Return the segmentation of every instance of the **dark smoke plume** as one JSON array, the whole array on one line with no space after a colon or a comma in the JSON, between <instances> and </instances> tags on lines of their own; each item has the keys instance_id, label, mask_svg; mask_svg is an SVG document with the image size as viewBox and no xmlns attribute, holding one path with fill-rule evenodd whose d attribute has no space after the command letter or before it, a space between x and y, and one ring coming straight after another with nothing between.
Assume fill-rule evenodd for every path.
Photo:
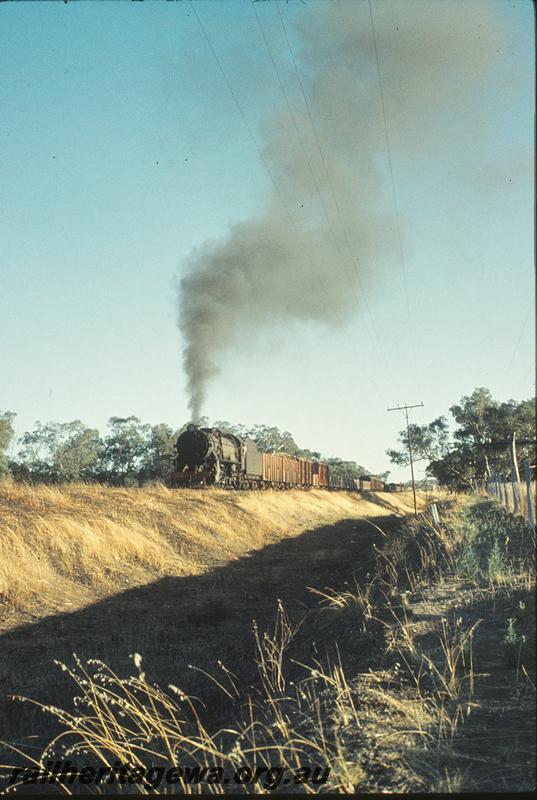
<instances>
[{"instance_id":1,"label":"dark smoke plume","mask_svg":"<svg viewBox=\"0 0 537 800\"><path fill-rule=\"evenodd\" d=\"M184 362L193 419L199 418L209 380L218 372L219 356L258 328L303 321L336 325L363 308L362 293L372 285L375 271L397 255L391 188L386 167L387 151L369 6L365 0L326 2L304 5L300 26L293 36L298 69L308 106L304 102L293 64L282 78L294 116L294 122L282 93L282 107L256 132L272 178L271 191L256 217L231 225L224 239L205 243L190 254L179 291L179 326L185 341ZM494 25L493 2L442 0L419 2L373 0L372 4L386 106L389 110L389 141L419 157L431 118L442 118L462 92L477 83L499 34ZM262 23L278 25L277 9L273 2L263 5ZM404 109L397 106L400 90L410 101ZM285 5L279 5L285 19Z\"/></svg>"}]
</instances>

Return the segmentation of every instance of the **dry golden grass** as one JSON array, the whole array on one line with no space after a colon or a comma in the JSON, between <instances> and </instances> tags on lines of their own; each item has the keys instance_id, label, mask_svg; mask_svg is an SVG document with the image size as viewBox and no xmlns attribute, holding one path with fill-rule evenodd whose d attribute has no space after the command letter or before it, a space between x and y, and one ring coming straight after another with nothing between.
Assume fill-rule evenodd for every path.
<instances>
[{"instance_id":1,"label":"dry golden grass","mask_svg":"<svg viewBox=\"0 0 537 800\"><path fill-rule=\"evenodd\" d=\"M310 678L297 686L287 681L284 666L286 651L297 632L280 604L273 632L256 633L256 659L260 677L259 696L248 700L241 720L215 733L210 733L203 720L198 703L173 684L165 691L147 681L139 654L133 654L138 675L123 679L101 661L92 660L84 664L77 658L74 669L58 664L72 678L77 690L74 712L22 698L58 719L64 731L53 739L42 754L36 758L12 746L10 750L23 756L27 762L55 780L46 763L60 753L105 768L116 762L142 768L148 764L165 769L180 764L183 768L212 766L227 770L249 767L253 773L261 767L274 773L276 763L281 773L298 771L306 764L320 776L326 774L322 782L301 784L300 789L309 794L324 792L351 792L364 780L363 770L355 760L349 760L343 742L347 732L359 724L356 700L339 663L311 670ZM209 782L193 783L181 778L178 789L183 794L225 794L222 785ZM260 778L255 784L233 785L233 792L269 794L279 783L268 784ZM158 786L132 785L131 792L143 794L160 793ZM333 695L335 706L325 718L323 692L328 691ZM58 781L56 785L68 794L73 792ZM234 695L221 686L232 700ZM231 679L232 693L237 690Z\"/></svg>"},{"instance_id":2,"label":"dry golden grass","mask_svg":"<svg viewBox=\"0 0 537 800\"><path fill-rule=\"evenodd\" d=\"M79 690L74 710L32 700L60 723L62 730L32 762L46 772L45 761L60 753L104 765L117 761L136 765L215 764L223 768L271 766L276 763L289 771L305 763L331 774L324 785L301 785L302 792L451 792L501 788L521 791L529 786L534 767L532 710L535 690L533 649L528 632L534 629L534 610L529 604L535 584L535 566L518 551L532 551L533 539L523 525L490 504L464 498L443 505L441 526L435 527L429 513L386 527L375 549L374 565L342 590L310 588L321 599L322 611L293 621L279 600L274 628L264 631L254 624L255 657L258 679L246 696L236 675L221 665L226 676L213 680L231 701L229 723L216 732L207 721L208 710L174 684L161 688L146 679L139 654L134 657L139 676L122 678L101 660L77 661L74 670L67 670ZM188 501L198 500L198 509L220 509L235 533L225 558L299 530L348 517L387 515L378 498L298 492L281 494L185 494L181 527L185 549L188 539ZM509 585L499 587L478 575L474 583L459 574L461 552L467 542L492 546L486 535L509 545ZM307 637L321 641L327 612L333 626L339 614L352 636L336 636L335 648L311 659L298 658ZM204 541L215 550L214 528L196 518L194 544ZM161 510L160 491L172 505L180 502L179 495L156 488L148 519ZM179 787L183 793L222 792L221 785L192 785L185 782ZM244 792L269 793L275 786L243 786ZM410 505L411 497L386 499L391 503ZM499 711L505 712L501 732L494 725ZM168 529L166 541L173 550L176 533ZM136 792L149 793L154 787L136 787ZM208 561L197 563L197 569L207 569ZM353 653L365 649L358 663ZM504 658L516 656L511 668Z\"/></svg>"},{"instance_id":3,"label":"dry golden grass","mask_svg":"<svg viewBox=\"0 0 537 800\"><path fill-rule=\"evenodd\" d=\"M145 584L161 576L196 575L288 536L297 536L310 528L348 518L375 517L387 514L407 514L411 509L411 493L364 496L326 491L249 492L172 490L161 485L138 489L110 488L97 485L33 486L4 482L0 484L0 597L12 608L48 613L55 610L72 610L133 586Z\"/></svg>"}]
</instances>

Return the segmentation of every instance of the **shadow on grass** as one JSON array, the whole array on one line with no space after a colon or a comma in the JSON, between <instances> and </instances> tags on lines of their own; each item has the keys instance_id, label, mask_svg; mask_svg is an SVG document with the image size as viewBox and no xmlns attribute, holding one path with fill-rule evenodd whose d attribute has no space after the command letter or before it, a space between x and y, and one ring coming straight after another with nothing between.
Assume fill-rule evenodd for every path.
<instances>
[{"instance_id":1,"label":"shadow on grass","mask_svg":"<svg viewBox=\"0 0 537 800\"><path fill-rule=\"evenodd\" d=\"M191 664L214 675L219 675L218 659L238 677L238 685L245 691L257 679L251 620L256 619L261 630L272 627L278 599L293 618L302 617L307 609L317 607L318 599L307 588L343 587L354 573L365 575L372 565L372 544L383 539L380 533L365 521L352 519L320 527L253 552L200 576L166 577L146 586L128 590L78 611L53 615L30 625L24 625L5 634L0 639L2 658L0 673L0 739L16 745L33 746L37 752L56 729L54 720L31 705L9 700L8 695L27 696L48 704L69 707L74 687L68 677L53 663L54 659L71 664L73 652L83 660L90 658L102 659L120 675L132 674L134 670L128 654L141 653L148 680L166 688L170 682L203 699L207 707L206 715L216 721L223 712L225 700L222 692L199 671L188 668ZM401 525L401 519L390 514L376 519L375 524L387 530Z\"/></svg>"}]
</instances>

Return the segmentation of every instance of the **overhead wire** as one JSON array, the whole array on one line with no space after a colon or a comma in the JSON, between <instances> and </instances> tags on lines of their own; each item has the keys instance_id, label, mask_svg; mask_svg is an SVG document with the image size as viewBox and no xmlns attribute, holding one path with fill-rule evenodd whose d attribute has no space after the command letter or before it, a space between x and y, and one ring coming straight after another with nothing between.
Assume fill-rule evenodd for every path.
<instances>
[{"instance_id":1,"label":"overhead wire","mask_svg":"<svg viewBox=\"0 0 537 800\"><path fill-rule=\"evenodd\" d=\"M381 338L378 333L359 271L353 266L356 259L353 253L353 249L349 239L347 228L343 221L341 210L333 184L331 176L321 143L316 124L312 115L309 103L293 49L279 4L279 0L276 0L275 4L288 49L290 53L295 73L309 121L313 132L316 144L325 173L341 231L346 243L352 269L357 279L367 317L373 333L371 337L380 354L393 388L396 389L396 382L383 347Z\"/></svg>"},{"instance_id":2,"label":"overhead wire","mask_svg":"<svg viewBox=\"0 0 537 800\"><path fill-rule=\"evenodd\" d=\"M380 99L384 128L384 134L386 146L391 183L392 195L396 224L397 240L403 281L404 293L407 315L407 320L414 371L415 378L419 382L417 371L416 350L414 342L415 338L413 324L410 309L404 249L402 242L399 210L398 206L390 144L387 122L384 95L375 27L371 0L368 1L370 20L376 65Z\"/></svg>"},{"instance_id":3,"label":"overhead wire","mask_svg":"<svg viewBox=\"0 0 537 800\"><path fill-rule=\"evenodd\" d=\"M515 361L519 346L525 331L531 311L533 307L533 299L531 299L519 334L514 347L511 358L509 359L508 366L505 372L504 377L504 382L506 382Z\"/></svg>"},{"instance_id":4,"label":"overhead wire","mask_svg":"<svg viewBox=\"0 0 537 800\"><path fill-rule=\"evenodd\" d=\"M300 240L311 267L312 272L322 289L326 292L326 287L314 266L313 259L305 244L302 234L295 221L293 215L280 190L254 133L221 62L216 52L208 34L196 10L193 0L190 0L190 6L205 40L223 77L231 96L250 137L254 144L278 198L287 213L287 220ZM335 312L336 317L348 343L356 358L360 361L361 357L346 327L343 319L339 313ZM367 376L370 382L374 383L369 373ZM322 308L322 297L319 301L319 308ZM379 391L376 385L374 390Z\"/></svg>"},{"instance_id":5,"label":"overhead wire","mask_svg":"<svg viewBox=\"0 0 537 800\"><path fill-rule=\"evenodd\" d=\"M332 240L340 256L342 255L334 228L327 212L322 193L317 180L293 111L270 46L256 9L255 0L251 0L251 4L264 41L265 46L271 61L273 69L278 80L296 135L309 170L312 181L318 196L325 220L332 236ZM350 284L357 303L359 300L354 291L354 287Z\"/></svg>"}]
</instances>

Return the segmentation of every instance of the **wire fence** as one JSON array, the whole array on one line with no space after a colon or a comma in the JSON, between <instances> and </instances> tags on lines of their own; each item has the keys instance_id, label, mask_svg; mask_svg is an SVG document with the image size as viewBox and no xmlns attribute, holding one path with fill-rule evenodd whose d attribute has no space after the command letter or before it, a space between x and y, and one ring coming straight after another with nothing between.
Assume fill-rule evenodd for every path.
<instances>
[{"instance_id":1,"label":"wire fence","mask_svg":"<svg viewBox=\"0 0 537 800\"><path fill-rule=\"evenodd\" d=\"M537 487L536 481L531 479L533 470L528 460L523 461L524 472L523 476L509 476L493 471L486 484L486 491L488 495L496 499L507 511L524 517L532 530L535 524L535 515Z\"/></svg>"}]
</instances>

